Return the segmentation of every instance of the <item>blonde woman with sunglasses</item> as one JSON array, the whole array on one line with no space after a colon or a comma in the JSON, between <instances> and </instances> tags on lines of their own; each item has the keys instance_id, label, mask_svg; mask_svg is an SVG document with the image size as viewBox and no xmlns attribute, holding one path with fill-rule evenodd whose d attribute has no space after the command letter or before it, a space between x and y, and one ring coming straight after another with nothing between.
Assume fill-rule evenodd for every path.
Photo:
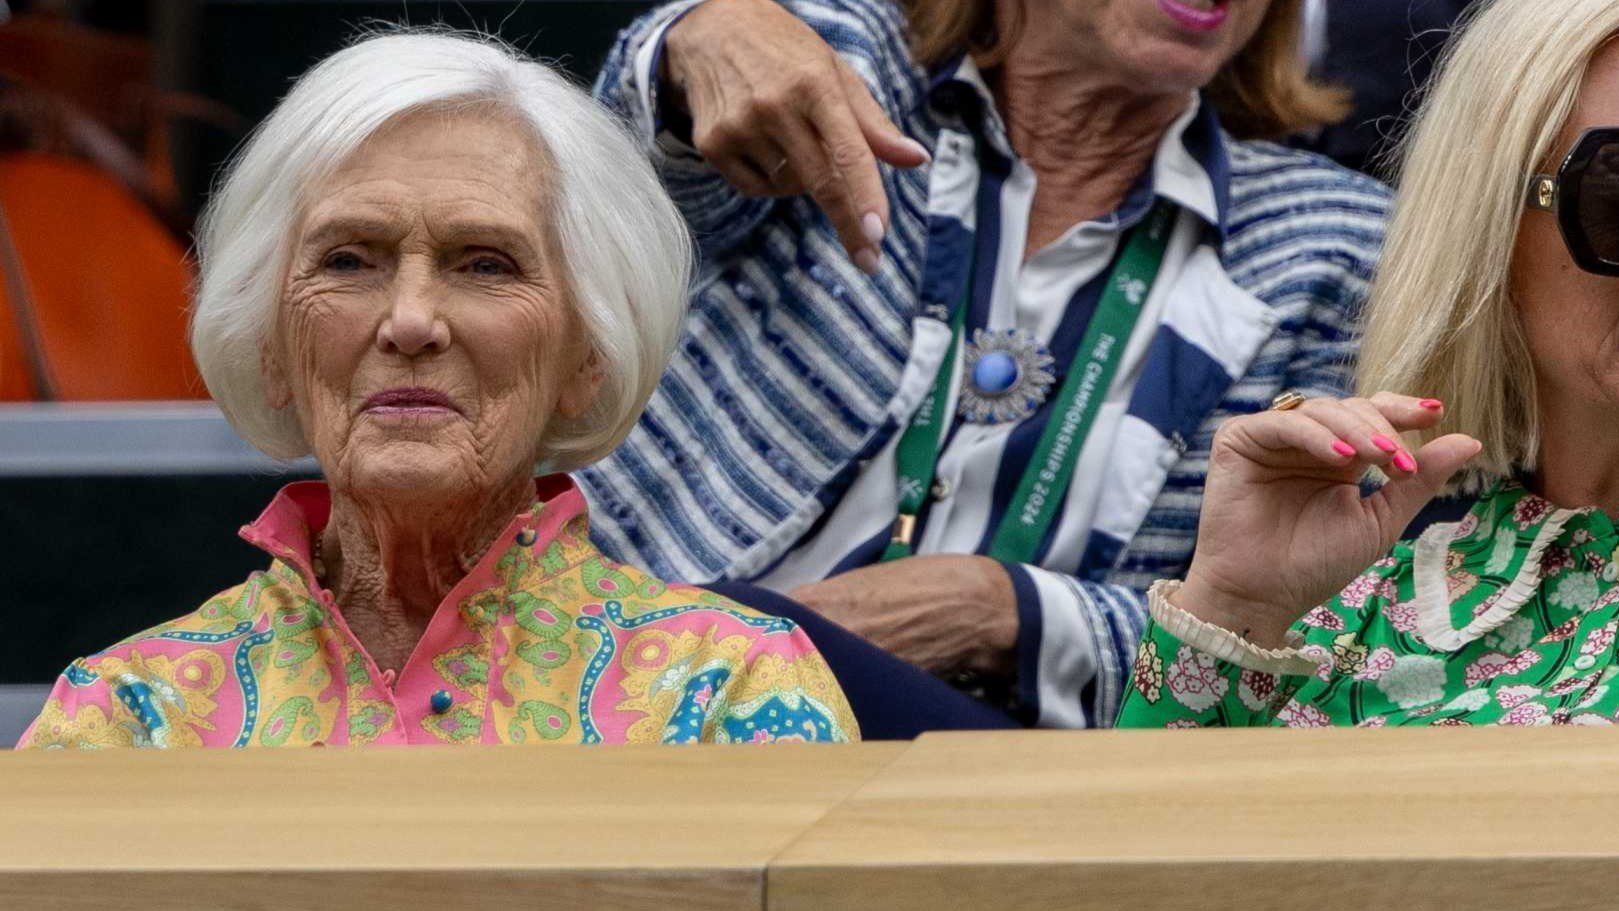
<instances>
[{"instance_id":1,"label":"blonde woman with sunglasses","mask_svg":"<svg viewBox=\"0 0 1619 911\"><path fill-rule=\"evenodd\" d=\"M1554 16L1538 0L1494 0L1477 11L1451 51L1405 150L1400 198L1371 305L1360 370L1361 399L1283 398L1268 412L1229 421L1215 439L1196 555L1184 584L1160 582L1150 594L1153 623L1144 637L1119 724L1136 727L1529 724L1613 724L1619 711L1615 641L1619 626L1619 195L1619 7L1610 0L1561 0ZM1475 501L1464 519L1430 526L1413 540L1395 541L1431 498L1445 489ZM1374 467L1388 480L1366 497L1359 482Z\"/></svg>"}]
</instances>

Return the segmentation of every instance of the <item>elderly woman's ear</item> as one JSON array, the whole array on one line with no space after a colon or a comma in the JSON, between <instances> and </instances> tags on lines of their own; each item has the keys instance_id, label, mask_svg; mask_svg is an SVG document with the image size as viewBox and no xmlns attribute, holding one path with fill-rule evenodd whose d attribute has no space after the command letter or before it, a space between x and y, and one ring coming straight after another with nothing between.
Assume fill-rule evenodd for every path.
<instances>
[{"instance_id":1,"label":"elderly woman's ear","mask_svg":"<svg viewBox=\"0 0 1619 911\"><path fill-rule=\"evenodd\" d=\"M571 420L584 416L597 402L605 377L605 364L596 347L591 345L571 383L562 384L555 408L559 416Z\"/></svg>"}]
</instances>

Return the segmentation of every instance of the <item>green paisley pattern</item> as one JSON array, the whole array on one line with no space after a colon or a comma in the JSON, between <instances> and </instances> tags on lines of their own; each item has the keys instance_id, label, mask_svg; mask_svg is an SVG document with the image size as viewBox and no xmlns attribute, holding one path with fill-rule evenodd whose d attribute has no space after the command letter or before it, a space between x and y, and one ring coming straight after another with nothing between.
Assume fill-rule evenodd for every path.
<instances>
[{"instance_id":1,"label":"green paisley pattern","mask_svg":"<svg viewBox=\"0 0 1619 911\"><path fill-rule=\"evenodd\" d=\"M304 696L297 696L287 700L265 717L260 731L259 742L265 746L275 747L284 745L296 734L299 741L305 743L313 742L319 735L320 718L311 699Z\"/></svg>"},{"instance_id":2,"label":"green paisley pattern","mask_svg":"<svg viewBox=\"0 0 1619 911\"><path fill-rule=\"evenodd\" d=\"M489 683L489 664L476 647L464 646L447 651L433 658L433 666L445 680L464 690L471 690Z\"/></svg>"},{"instance_id":3,"label":"green paisley pattern","mask_svg":"<svg viewBox=\"0 0 1619 911\"><path fill-rule=\"evenodd\" d=\"M520 703L516 716L510 723L508 734L512 743L523 743L531 730L542 740L557 740L567 734L571 726L570 715L559 706L540 700L526 700Z\"/></svg>"}]
</instances>

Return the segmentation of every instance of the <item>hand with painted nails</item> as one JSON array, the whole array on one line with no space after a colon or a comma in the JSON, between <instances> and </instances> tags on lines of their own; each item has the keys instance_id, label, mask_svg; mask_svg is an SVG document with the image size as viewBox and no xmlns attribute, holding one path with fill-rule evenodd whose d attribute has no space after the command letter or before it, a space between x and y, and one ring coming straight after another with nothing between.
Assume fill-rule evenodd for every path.
<instances>
[{"instance_id":1,"label":"hand with painted nails","mask_svg":"<svg viewBox=\"0 0 1619 911\"><path fill-rule=\"evenodd\" d=\"M1442 436L1411 452L1401 441L1401 433L1434 429L1443 417L1444 405L1438 401L1380 392L1370 398L1310 399L1291 411L1271 411L1231 419L1221 426L1214 440L1195 553L1185 583L1171 598L1176 606L1266 649L1283 646L1285 633L1305 612L1330 598L1388 550L1421 509L1481 449L1477 440L1458 434ZM1389 479L1376 493L1362 498L1360 481L1370 468L1379 468Z\"/></svg>"},{"instance_id":2,"label":"hand with painted nails","mask_svg":"<svg viewBox=\"0 0 1619 911\"><path fill-rule=\"evenodd\" d=\"M826 213L853 261L864 271L875 274L880 263L881 245L889 224L889 206L877 161L908 169L930 161L926 148L903 134L886 115L862 80L813 30L772 0L707 0L669 28L663 63L669 100L692 118L692 142L704 159L744 194L760 197L811 196Z\"/></svg>"}]
</instances>

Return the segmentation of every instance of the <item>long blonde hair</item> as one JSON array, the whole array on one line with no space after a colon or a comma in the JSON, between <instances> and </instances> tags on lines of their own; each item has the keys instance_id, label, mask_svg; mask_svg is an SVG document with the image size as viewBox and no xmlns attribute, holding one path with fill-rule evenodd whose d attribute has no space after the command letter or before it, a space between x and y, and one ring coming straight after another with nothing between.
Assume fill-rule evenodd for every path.
<instances>
[{"instance_id":1,"label":"long blonde hair","mask_svg":"<svg viewBox=\"0 0 1619 911\"><path fill-rule=\"evenodd\" d=\"M1440 65L1439 73L1398 156L1402 162L1398 198L1367 312L1358 383L1363 394L1386 390L1437 397L1448 406L1442 425L1424 437L1462 431L1482 441L1483 451L1457 482L1462 491L1474 491L1517 470L1532 470L1539 443L1534 371L1510 289L1510 270L1530 177L1562 150L1555 147L1575 105L1590 58L1619 31L1619 3L1607 0L1493 0L1471 14Z\"/></svg>"},{"instance_id":2,"label":"long blonde hair","mask_svg":"<svg viewBox=\"0 0 1619 911\"><path fill-rule=\"evenodd\" d=\"M1238 139L1276 138L1298 131L1337 122L1349 113L1348 92L1310 80L1300 46L1301 0L1274 0L1253 38L1229 61L1207 88L1208 98L1220 115L1222 126ZM911 30L913 55L924 67L937 64L969 50L991 65L1001 62L1027 24L1021 11L997 27L995 0L901 0Z\"/></svg>"}]
</instances>

